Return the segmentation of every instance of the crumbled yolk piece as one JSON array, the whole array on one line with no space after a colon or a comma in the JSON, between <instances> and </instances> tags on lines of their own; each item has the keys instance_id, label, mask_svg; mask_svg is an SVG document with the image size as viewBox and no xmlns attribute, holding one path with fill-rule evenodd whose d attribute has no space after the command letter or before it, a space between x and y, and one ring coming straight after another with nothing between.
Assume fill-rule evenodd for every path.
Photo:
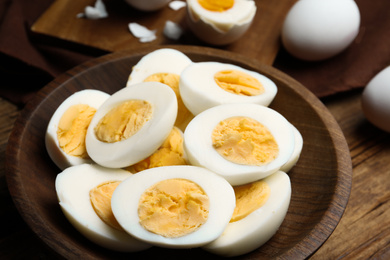
<instances>
[{"instance_id":1,"label":"crumbled yolk piece","mask_svg":"<svg viewBox=\"0 0 390 260\"><path fill-rule=\"evenodd\" d=\"M98 139L103 142L112 143L120 141L125 140L133 135L139 131L144 125L148 121L152 118L153 110L152 106L149 102L142 100L131 100L124 102L111 110L101 119L95 128L95 134Z\"/></svg>"},{"instance_id":2,"label":"crumbled yolk piece","mask_svg":"<svg viewBox=\"0 0 390 260\"><path fill-rule=\"evenodd\" d=\"M85 142L85 138L88 127L96 111L96 109L85 104L79 104L70 107L65 112L60 119L57 131L57 136L59 143L59 145L63 151L69 155L83 158L87 158L89 157L86 150Z\"/></svg>"},{"instance_id":3,"label":"crumbled yolk piece","mask_svg":"<svg viewBox=\"0 0 390 260\"><path fill-rule=\"evenodd\" d=\"M168 137L156 152L155 151L152 155L145 159L130 167L136 172L139 172L146 169L163 166L178 165L186 165L187 163L184 157L183 138L178 128L174 127Z\"/></svg>"},{"instance_id":4,"label":"crumbled yolk piece","mask_svg":"<svg viewBox=\"0 0 390 260\"><path fill-rule=\"evenodd\" d=\"M113 193L116 188L120 183L119 181L114 181L112 182L106 182L101 184L94 188L90 192L90 200L93 208L100 219L108 225L118 230L123 230L117 221L113 214L111 207L111 198Z\"/></svg>"},{"instance_id":5,"label":"crumbled yolk piece","mask_svg":"<svg viewBox=\"0 0 390 260\"><path fill-rule=\"evenodd\" d=\"M143 193L139 202L138 213L140 223L146 230L165 237L174 238L184 236L196 230L207 220L209 212L209 199L201 187L195 183L191 181L183 179L170 179L161 181L149 188Z\"/></svg>"},{"instance_id":6,"label":"crumbled yolk piece","mask_svg":"<svg viewBox=\"0 0 390 260\"><path fill-rule=\"evenodd\" d=\"M268 129L257 121L253 119L245 117L233 117L221 121L214 129L211 137L213 146L221 156L230 161L238 164L251 165L263 165L269 163L277 157L279 149L275 139Z\"/></svg>"},{"instance_id":7,"label":"crumbled yolk piece","mask_svg":"<svg viewBox=\"0 0 390 260\"><path fill-rule=\"evenodd\" d=\"M234 3L234 0L198 0L199 4L204 8L207 10L212 11L219 12L223 12L233 7Z\"/></svg>"},{"instance_id":8,"label":"crumbled yolk piece","mask_svg":"<svg viewBox=\"0 0 390 260\"><path fill-rule=\"evenodd\" d=\"M261 180L255 182L239 186L233 187L235 192L236 200L236 206L232 217L230 222L234 222L240 220L244 218L265 204L269 197L270 193L270 188L266 182Z\"/></svg>"},{"instance_id":9,"label":"crumbled yolk piece","mask_svg":"<svg viewBox=\"0 0 390 260\"><path fill-rule=\"evenodd\" d=\"M214 78L218 86L227 91L234 94L240 95L251 96L255 96L264 93L264 88L262 84L255 78L248 74L241 71L233 70L226 70L224 71L220 71L215 74Z\"/></svg>"},{"instance_id":10,"label":"crumbled yolk piece","mask_svg":"<svg viewBox=\"0 0 390 260\"><path fill-rule=\"evenodd\" d=\"M178 112L176 120L175 125L179 127L184 126L191 114L183 102L180 94L179 87L180 76L176 74L170 73L157 73L151 75L144 80L146 82L151 82L149 81L163 83L169 86L175 93L177 98L178 104Z\"/></svg>"}]
</instances>

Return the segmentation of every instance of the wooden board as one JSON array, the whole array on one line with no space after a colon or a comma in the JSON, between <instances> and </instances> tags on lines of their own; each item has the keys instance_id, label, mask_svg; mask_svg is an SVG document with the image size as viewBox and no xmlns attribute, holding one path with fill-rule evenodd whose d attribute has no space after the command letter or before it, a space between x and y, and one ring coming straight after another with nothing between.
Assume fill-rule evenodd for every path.
<instances>
[{"instance_id":1,"label":"wooden board","mask_svg":"<svg viewBox=\"0 0 390 260\"><path fill-rule=\"evenodd\" d=\"M185 18L186 14L185 8L175 11L167 7L155 12L143 12L133 9L123 1L115 0L104 0L109 16L108 18L93 20L77 18L77 14L84 12L85 6L94 4L95 0L56 0L33 25L31 29L35 33L111 52L164 44L206 45L197 39L186 26ZM285 15L296 0L285 0L281 1L267 0L256 0L257 12L251 27L241 39L234 43L220 48L246 55L266 64L272 64L280 46L280 31ZM149 28L157 30L157 39L149 43L140 43L128 30L129 22L136 22ZM167 19L180 24L184 30L184 35L177 41L170 40L163 35L163 29Z\"/></svg>"}]
</instances>

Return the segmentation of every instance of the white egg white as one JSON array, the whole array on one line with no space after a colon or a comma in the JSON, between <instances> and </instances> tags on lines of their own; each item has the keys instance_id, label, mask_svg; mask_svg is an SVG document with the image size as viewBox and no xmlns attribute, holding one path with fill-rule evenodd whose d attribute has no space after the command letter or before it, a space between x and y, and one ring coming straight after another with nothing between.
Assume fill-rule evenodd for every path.
<instances>
[{"instance_id":1,"label":"white egg white","mask_svg":"<svg viewBox=\"0 0 390 260\"><path fill-rule=\"evenodd\" d=\"M295 139L293 129L288 121L278 112L270 108L254 104L224 104L208 109L196 116L188 125L184 133L184 145L189 161L192 165L201 166L213 171L222 176L232 185L240 185L264 178L269 175L275 172L290 159L293 152ZM239 116L251 118L259 122L269 130L275 139L279 148L279 152L276 158L267 164L261 166L237 164L225 159L213 148L212 141L212 132L219 122L232 117L241 117Z\"/></svg>"},{"instance_id":2,"label":"white egg white","mask_svg":"<svg viewBox=\"0 0 390 260\"><path fill-rule=\"evenodd\" d=\"M120 168L132 165L144 159L153 153L163 142L167 138L173 127L177 114L177 100L174 91L167 85L157 82L145 82L134 85L130 88L124 88L116 92L108 99L102 105L97 111L91 122L87 132L86 141L87 152L94 161L99 164L106 167ZM130 100L143 100L152 104L153 110L152 118L144 124L140 130L132 136L122 141L111 143L101 141L96 137L94 129L100 120L112 109L120 104Z\"/></svg>"},{"instance_id":3,"label":"white egg white","mask_svg":"<svg viewBox=\"0 0 390 260\"><path fill-rule=\"evenodd\" d=\"M277 93L277 87L274 82L262 74L231 64L210 61L208 62L200 62L189 65L182 73L180 79L180 92L184 103L194 116L207 109L221 104L238 103L252 103L267 106L271 103ZM235 70L243 72L257 79L263 86L265 91L262 94L254 96L247 96L234 94L224 90L215 82L214 76L216 73L225 70Z\"/></svg>"},{"instance_id":4,"label":"white egg white","mask_svg":"<svg viewBox=\"0 0 390 260\"><path fill-rule=\"evenodd\" d=\"M236 0L231 8L222 12L218 12L207 10L199 4L198 0L187 0L187 23L194 34L203 41L215 45L225 45L233 42L239 39L249 28L256 14L256 6L255 1L249 0Z\"/></svg>"},{"instance_id":5,"label":"white egg white","mask_svg":"<svg viewBox=\"0 0 390 260\"><path fill-rule=\"evenodd\" d=\"M192 63L190 58L180 51L174 49L168 48L163 48L151 52L142 57L138 63L133 67L128 79L127 86L142 82L148 77L154 74L159 73L170 73L175 74L180 76L181 72L189 65Z\"/></svg>"},{"instance_id":6,"label":"white egg white","mask_svg":"<svg viewBox=\"0 0 390 260\"><path fill-rule=\"evenodd\" d=\"M303 147L303 138L301 134L297 128L293 125L292 126L294 133L294 140L295 138L294 146L294 150L290 158L280 169L281 171L285 172L289 172L296 164L300 157L301 152Z\"/></svg>"},{"instance_id":7,"label":"white egg white","mask_svg":"<svg viewBox=\"0 0 390 260\"><path fill-rule=\"evenodd\" d=\"M64 214L69 221L80 233L93 242L105 248L117 251L128 252L132 252L144 250L152 246L132 237L125 232L115 229L103 222L95 212L91 204L89 194L90 190L102 183L110 181L122 181L132 176L130 172L120 169L110 169L99 166L95 164L83 164L75 166L69 167L56 176L55 187L60 206Z\"/></svg>"},{"instance_id":8,"label":"white egg white","mask_svg":"<svg viewBox=\"0 0 390 260\"><path fill-rule=\"evenodd\" d=\"M131 235L143 241L157 246L171 248L192 248L204 245L214 240L222 234L232 215L235 207L235 198L234 191L231 185L222 178L209 170L199 167L186 165L188 166L171 166L159 167L145 170L136 174L131 178L121 183L116 189L111 199L113 213L121 226ZM208 196L210 202L208 219L201 227L191 233L184 236L174 238L170 238L159 235L146 230L139 224L138 209L138 204L141 196L146 189L159 182L164 180L178 178L192 181L200 186Z\"/></svg>"},{"instance_id":9,"label":"white egg white","mask_svg":"<svg viewBox=\"0 0 390 260\"><path fill-rule=\"evenodd\" d=\"M290 203L291 195L291 185L289 176L286 173L279 171L265 178L264 181L270 186L270 196L265 204L244 218L238 221L230 223L220 237L202 248L212 253L228 257L232 257L248 253L263 245L265 243L277 232L285 217Z\"/></svg>"},{"instance_id":10,"label":"white egg white","mask_svg":"<svg viewBox=\"0 0 390 260\"><path fill-rule=\"evenodd\" d=\"M50 157L57 166L62 170L70 166L93 162L90 158L85 159L78 157L69 155L60 148L58 139L57 134L58 126L62 116L71 106L81 104L86 104L93 108L98 109L102 103L108 99L110 95L104 92L97 90L89 89L85 89L87 90L82 90L75 93L70 96L63 102L60 105L56 110L50 120L46 131L45 140L45 145L48 153Z\"/></svg>"}]
</instances>

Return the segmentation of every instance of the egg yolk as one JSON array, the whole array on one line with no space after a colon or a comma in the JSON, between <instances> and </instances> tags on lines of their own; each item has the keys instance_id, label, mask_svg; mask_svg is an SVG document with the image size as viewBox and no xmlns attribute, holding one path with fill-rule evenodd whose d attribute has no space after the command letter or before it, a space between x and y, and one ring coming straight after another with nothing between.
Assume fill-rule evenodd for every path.
<instances>
[{"instance_id":1,"label":"egg yolk","mask_svg":"<svg viewBox=\"0 0 390 260\"><path fill-rule=\"evenodd\" d=\"M233 215L229 223L233 222L238 221L244 218L265 204L269 197L270 193L270 189L268 185L265 181L258 181L251 183L247 184L233 187L235 192L236 200L236 206L234 210Z\"/></svg>"},{"instance_id":2,"label":"egg yolk","mask_svg":"<svg viewBox=\"0 0 390 260\"><path fill-rule=\"evenodd\" d=\"M226 70L217 72L214 76L215 81L219 87L231 93L239 95L251 96L255 96L264 93L264 88L262 84L255 78L244 72L235 70Z\"/></svg>"},{"instance_id":3,"label":"egg yolk","mask_svg":"<svg viewBox=\"0 0 390 260\"><path fill-rule=\"evenodd\" d=\"M187 163L184 157L183 138L178 128L174 127L168 137L156 152L155 151L152 155L145 159L130 167L136 172L139 172L146 169L158 167L162 166L179 165L186 165Z\"/></svg>"},{"instance_id":4,"label":"egg yolk","mask_svg":"<svg viewBox=\"0 0 390 260\"><path fill-rule=\"evenodd\" d=\"M234 163L246 165L255 165L259 166L269 163L277 157L279 150L278 145L274 137L266 127L257 121L253 119L245 117L233 117L221 121L214 129L212 133L212 144L218 153L226 159Z\"/></svg>"},{"instance_id":5,"label":"egg yolk","mask_svg":"<svg viewBox=\"0 0 390 260\"><path fill-rule=\"evenodd\" d=\"M183 125L188 119L191 115L191 114L187 108L184 104L181 97L179 89L179 84L180 76L176 74L170 73L157 73L151 75L144 80L146 82L152 81L153 82L159 82L168 85L175 93L177 98L178 106L178 112L176 120L175 125L182 128L185 128L185 125Z\"/></svg>"},{"instance_id":6,"label":"egg yolk","mask_svg":"<svg viewBox=\"0 0 390 260\"><path fill-rule=\"evenodd\" d=\"M100 219L108 225L118 230L123 230L117 221L113 214L111 207L111 198L113 193L116 188L120 183L119 181L114 181L112 182L106 182L101 184L94 188L90 192L90 200L93 208Z\"/></svg>"},{"instance_id":7,"label":"egg yolk","mask_svg":"<svg viewBox=\"0 0 390 260\"><path fill-rule=\"evenodd\" d=\"M234 0L198 0L199 4L205 9L210 11L219 12L223 12L233 7L234 3Z\"/></svg>"},{"instance_id":8,"label":"egg yolk","mask_svg":"<svg viewBox=\"0 0 390 260\"><path fill-rule=\"evenodd\" d=\"M191 233L200 227L207 220L209 212L209 199L201 187L195 183L191 181L183 179L169 179L161 181L149 188L143 193L139 202L138 213L140 223L146 230L165 237L172 238L181 237Z\"/></svg>"},{"instance_id":9,"label":"egg yolk","mask_svg":"<svg viewBox=\"0 0 390 260\"><path fill-rule=\"evenodd\" d=\"M139 131L144 125L147 122L152 118L153 110L152 106L149 102L142 100L129 100L131 101L124 102L111 110L100 120L95 128L95 134L98 139L103 142L112 143L120 141L125 140L133 135Z\"/></svg>"},{"instance_id":10,"label":"egg yolk","mask_svg":"<svg viewBox=\"0 0 390 260\"><path fill-rule=\"evenodd\" d=\"M85 138L88 127L96 111L96 109L89 106L85 104L80 104L69 107L65 112L60 119L57 131L57 136L60 148L69 155L83 158L87 158L89 157L86 150L85 142Z\"/></svg>"}]
</instances>

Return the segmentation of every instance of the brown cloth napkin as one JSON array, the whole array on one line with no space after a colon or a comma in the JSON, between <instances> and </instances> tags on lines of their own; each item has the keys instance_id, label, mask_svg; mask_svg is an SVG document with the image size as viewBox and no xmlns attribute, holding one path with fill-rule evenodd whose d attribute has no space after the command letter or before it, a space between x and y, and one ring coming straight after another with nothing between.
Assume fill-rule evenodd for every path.
<instances>
[{"instance_id":1,"label":"brown cloth napkin","mask_svg":"<svg viewBox=\"0 0 390 260\"><path fill-rule=\"evenodd\" d=\"M0 75L2 79L0 85L0 96L8 99L16 104L23 105L29 100L32 94L57 76L69 69L85 61L103 54L103 52L99 53L72 50L58 46L46 44L33 34L30 29L35 20L49 7L53 0L2 0L0 4ZM356 0L361 13L361 28L358 36L348 49L339 55L326 61L316 62L306 62L298 60L292 57L282 48L275 61L274 66L299 81L320 98L357 88L364 87L373 76L390 63L390 0Z\"/></svg>"}]
</instances>

